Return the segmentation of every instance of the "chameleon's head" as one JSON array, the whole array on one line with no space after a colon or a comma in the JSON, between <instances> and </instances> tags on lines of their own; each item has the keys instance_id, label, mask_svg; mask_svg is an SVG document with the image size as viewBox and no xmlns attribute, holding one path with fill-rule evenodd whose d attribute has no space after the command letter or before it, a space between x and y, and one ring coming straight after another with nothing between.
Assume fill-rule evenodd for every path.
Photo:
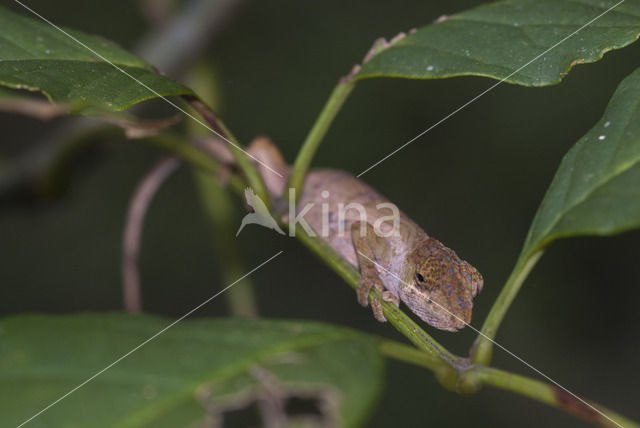
<instances>
[{"instance_id":1,"label":"chameleon's head","mask_svg":"<svg viewBox=\"0 0 640 428\"><path fill-rule=\"evenodd\" d=\"M483 278L475 268L465 261L460 259L453 250L449 249L437 240L432 238L427 238L410 253L408 261L412 267L413 276L403 288L402 299L407 306L423 320L434 327L445 330L456 331L462 328L471 321L472 305L472 300L481 291L483 284Z\"/></svg>"}]
</instances>

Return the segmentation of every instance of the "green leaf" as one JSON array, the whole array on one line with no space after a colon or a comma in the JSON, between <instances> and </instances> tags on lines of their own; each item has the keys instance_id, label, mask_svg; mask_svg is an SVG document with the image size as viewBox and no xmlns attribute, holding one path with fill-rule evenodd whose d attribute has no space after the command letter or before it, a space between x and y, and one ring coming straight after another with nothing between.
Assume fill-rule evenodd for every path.
<instances>
[{"instance_id":1,"label":"green leaf","mask_svg":"<svg viewBox=\"0 0 640 428\"><path fill-rule=\"evenodd\" d=\"M270 397L285 400L298 398L312 401L340 426L356 426L362 422L380 389L382 361L373 342L366 336L350 330L317 323L229 319L204 319L180 322L36 418L33 426L98 427L170 427L191 425L232 407L244 408L270 391ZM118 314L83 314L67 316L17 316L0 321L0 417L0 426L16 426L94 374L168 325L171 321L153 317Z\"/></svg>"},{"instance_id":2,"label":"green leaf","mask_svg":"<svg viewBox=\"0 0 640 428\"><path fill-rule=\"evenodd\" d=\"M393 77L429 79L468 75L484 76L499 79L507 78L506 82L528 86L543 86L558 83L574 64L593 62L601 59L605 52L626 46L637 40L640 34L640 0L627 0L548 52L544 52L616 4L620 0L514 0L491 3L450 17L422 28L383 50L366 63L356 75L356 79L372 77ZM543 55L512 76L509 76L542 53Z\"/></svg>"},{"instance_id":3,"label":"green leaf","mask_svg":"<svg viewBox=\"0 0 640 428\"><path fill-rule=\"evenodd\" d=\"M640 68L621 81L599 122L571 148L562 160L557 172L534 218L516 265L491 309L474 346L472 361L477 364L489 365L493 346L490 339L495 337L500 324L528 274L542 254L544 247L559 238L583 235L610 235L640 227Z\"/></svg>"},{"instance_id":4,"label":"green leaf","mask_svg":"<svg viewBox=\"0 0 640 428\"><path fill-rule=\"evenodd\" d=\"M76 111L89 112L93 110L106 111L119 111L157 95L91 52L88 47L161 95L167 96L193 93L190 89L164 76L156 74L151 66L135 56L104 39L87 35L81 32L64 28L62 29L87 47L83 46L59 30L44 22L25 17L0 6L0 86L43 92L50 100L72 105Z\"/></svg>"},{"instance_id":5,"label":"green leaf","mask_svg":"<svg viewBox=\"0 0 640 428\"><path fill-rule=\"evenodd\" d=\"M522 256L526 258L552 241L562 237L581 235L609 235L640 227L640 68L621 82L609 103L603 116L597 124L573 146L563 159L534 219L523 248Z\"/></svg>"}]
</instances>

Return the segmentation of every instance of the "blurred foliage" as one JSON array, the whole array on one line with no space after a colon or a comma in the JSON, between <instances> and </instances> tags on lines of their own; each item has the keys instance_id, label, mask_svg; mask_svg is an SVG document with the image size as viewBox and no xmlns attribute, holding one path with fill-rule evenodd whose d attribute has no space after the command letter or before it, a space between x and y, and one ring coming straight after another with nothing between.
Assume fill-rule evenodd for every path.
<instances>
[{"instance_id":1,"label":"blurred foliage","mask_svg":"<svg viewBox=\"0 0 640 428\"><path fill-rule=\"evenodd\" d=\"M185 321L168 329L144 347L137 346L172 324L169 320L147 316L116 314L94 315L82 314L62 317L32 316L11 317L0 322L0 365L1 393L0 413L5 426L16 426L85 380L88 372L99 366L106 366L135 348L139 349L35 420L34 426L94 426L174 427L206 422L207 418L224 420L225 414L256 402L273 407L263 410L273 417L289 418L302 417L286 414L286 402L297 398L316 402L313 416L327 423L350 427L362 421L379 392L382 361L373 342L364 335L350 330L308 322L285 322L237 319Z\"/></svg>"}]
</instances>

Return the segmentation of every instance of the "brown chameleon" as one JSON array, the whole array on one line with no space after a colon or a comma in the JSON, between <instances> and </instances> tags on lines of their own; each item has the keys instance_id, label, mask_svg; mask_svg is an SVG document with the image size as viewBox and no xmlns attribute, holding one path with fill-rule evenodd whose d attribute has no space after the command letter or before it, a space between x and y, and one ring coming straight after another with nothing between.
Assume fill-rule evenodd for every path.
<instances>
[{"instance_id":1,"label":"brown chameleon","mask_svg":"<svg viewBox=\"0 0 640 428\"><path fill-rule=\"evenodd\" d=\"M399 221L394 225L390 215L392 211L390 202L362 181L343 171L327 169L313 169L306 176L302 194L297 205L297 214L310 205L303 218L314 231L350 263L359 268L361 276L357 289L358 302L367 307L369 291L374 287L381 291L383 300L392 302L397 306L402 302L425 322L439 329L457 331L470 322L474 297L481 291L483 284L482 276L473 266L458 257L456 253L437 240L429 236L414 222L396 208ZM265 137L254 139L248 150L252 156L279 172L283 177L278 176L262 165L257 164L269 192L281 200L283 195L290 169L273 143ZM371 303L375 317L380 321L386 321L380 302L374 298ZM344 210L348 204L357 204L364 208L364 216L356 208ZM383 236L374 229L377 221L379 231L387 232Z\"/></svg>"}]
</instances>

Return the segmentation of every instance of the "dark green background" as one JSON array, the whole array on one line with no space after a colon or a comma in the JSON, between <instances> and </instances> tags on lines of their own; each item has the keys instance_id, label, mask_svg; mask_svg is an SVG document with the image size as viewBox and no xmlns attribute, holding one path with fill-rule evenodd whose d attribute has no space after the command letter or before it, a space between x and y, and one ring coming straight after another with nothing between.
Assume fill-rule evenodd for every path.
<instances>
[{"instance_id":1,"label":"dark green background","mask_svg":"<svg viewBox=\"0 0 640 428\"><path fill-rule=\"evenodd\" d=\"M537 89L501 85L362 177L396 203L426 230L480 269L485 278L485 289L476 301L472 324L479 328L517 256L534 213L565 151L597 121L619 81L640 65L639 45L607 54L600 63L576 66L560 86ZM205 59L218 71L220 112L238 138L245 143L258 134L270 135L290 162L337 79L359 61L376 37L392 35L480 3L471 1L268 1L246 1L211 45ZM637 307L640 297L640 233L634 232L611 238L579 238L554 243L530 276L509 313L496 340L574 392L597 401L633 419L640 420L638 360L640 324ZM100 311L121 309L119 268L122 227L129 197L138 180L158 158L157 151L134 142L112 141L92 147L73 166L69 186L60 199L43 201L18 194L0 204L0 313ZM360 172L494 83L484 78L457 78L446 80L420 81L377 79L360 82L318 152L316 164ZM184 166L163 188L152 205L145 230L141 262L145 310L172 317L183 314L222 287L208 225L202 213L191 174ZM403 340L391 326L376 323L370 313L356 303L354 292L295 241L253 226L240 235L248 270L282 248L285 254L253 276L263 316L324 320ZM490 389L469 397L444 391L428 371L390 361L386 388L369 426L582 426L581 421L527 399ZM103 36L130 48L145 33L146 25L134 2L32 1L28 4L54 22ZM8 163L59 124L2 114L0 160ZM475 335L469 329L454 335L429 329L432 334L457 353L465 354ZM525 366L497 349L495 365L534 377ZM197 316L225 315L225 301L219 298L198 312Z\"/></svg>"}]
</instances>

